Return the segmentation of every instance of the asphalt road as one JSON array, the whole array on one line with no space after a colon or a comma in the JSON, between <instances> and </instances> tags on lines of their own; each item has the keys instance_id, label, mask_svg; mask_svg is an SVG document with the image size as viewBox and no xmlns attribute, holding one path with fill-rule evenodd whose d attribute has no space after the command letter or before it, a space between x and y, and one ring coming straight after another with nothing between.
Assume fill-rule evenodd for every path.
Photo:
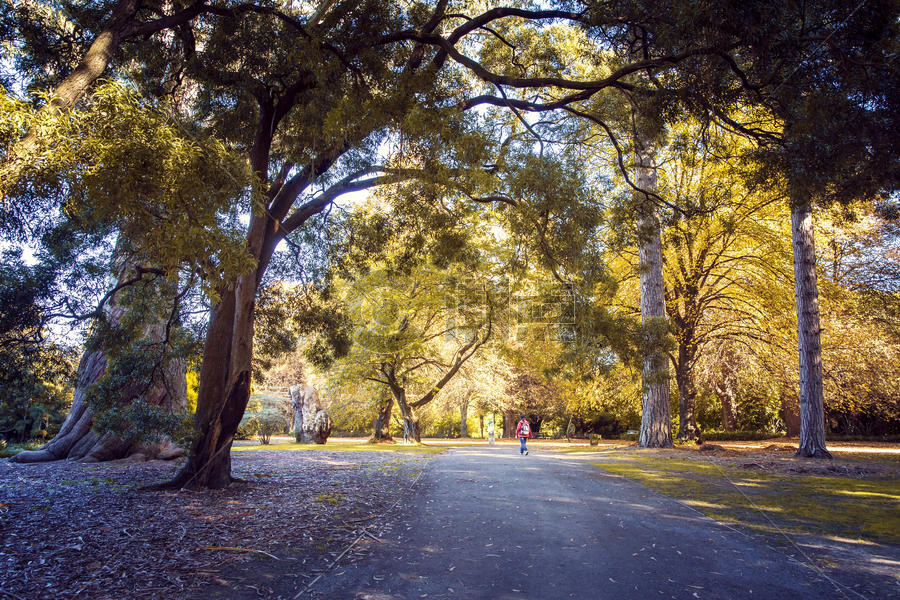
<instances>
[{"instance_id":1,"label":"asphalt road","mask_svg":"<svg viewBox=\"0 0 900 600\"><path fill-rule=\"evenodd\" d=\"M789 559L782 551L703 516L684 505L629 480L607 474L573 456L532 450L530 456L520 456L516 446L481 447L453 449L435 457L421 477L413 500L391 529L381 532L381 543L370 542L371 553L367 557L324 574L302 597L324 600L403 600L421 598L546 600L574 598L622 600L639 599L801 599L860 598L853 590L841 590L808 567Z\"/></svg>"}]
</instances>

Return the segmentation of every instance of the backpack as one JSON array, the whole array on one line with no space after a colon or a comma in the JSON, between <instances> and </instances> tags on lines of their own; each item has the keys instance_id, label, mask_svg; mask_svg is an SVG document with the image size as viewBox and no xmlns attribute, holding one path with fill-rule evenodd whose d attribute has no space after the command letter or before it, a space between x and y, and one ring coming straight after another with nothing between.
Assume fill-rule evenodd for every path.
<instances>
[{"instance_id":1,"label":"backpack","mask_svg":"<svg viewBox=\"0 0 900 600\"><path fill-rule=\"evenodd\" d=\"M520 432L521 436L529 436L530 434L530 427L527 421L523 421L521 425L521 427Z\"/></svg>"}]
</instances>

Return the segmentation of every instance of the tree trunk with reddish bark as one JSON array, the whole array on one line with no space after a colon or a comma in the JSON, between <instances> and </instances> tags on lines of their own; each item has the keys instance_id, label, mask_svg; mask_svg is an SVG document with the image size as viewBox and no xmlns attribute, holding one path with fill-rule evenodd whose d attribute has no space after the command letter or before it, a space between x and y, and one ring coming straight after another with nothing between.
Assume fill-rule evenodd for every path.
<instances>
[{"instance_id":1,"label":"tree trunk with reddish bark","mask_svg":"<svg viewBox=\"0 0 900 600\"><path fill-rule=\"evenodd\" d=\"M167 487L224 488L232 482L230 452L235 433L249 401L251 378L250 358L246 351L252 343L253 316L254 302L247 302L247 275L240 277L244 286L239 285L223 294L221 300L212 310L202 361L195 424L198 435L190 450L188 463Z\"/></svg>"},{"instance_id":2,"label":"tree trunk with reddish bark","mask_svg":"<svg viewBox=\"0 0 900 600\"><path fill-rule=\"evenodd\" d=\"M791 208L792 230L799 356L800 406L800 440L797 457L833 458L825 446L825 424L821 342L812 210L810 198L794 189Z\"/></svg>"}]
</instances>

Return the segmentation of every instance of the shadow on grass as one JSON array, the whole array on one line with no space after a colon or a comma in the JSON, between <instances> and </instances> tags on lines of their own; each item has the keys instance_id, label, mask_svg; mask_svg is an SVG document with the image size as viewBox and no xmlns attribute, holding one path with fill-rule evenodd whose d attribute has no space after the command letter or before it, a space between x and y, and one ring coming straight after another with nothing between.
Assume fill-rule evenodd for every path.
<instances>
[{"instance_id":1,"label":"shadow on grass","mask_svg":"<svg viewBox=\"0 0 900 600\"><path fill-rule=\"evenodd\" d=\"M900 544L900 482L895 478L861 479L823 476L792 476L725 467L713 462L673 459L657 456L625 456L619 455L603 455L603 460L589 463L605 471L627 477L674 498L717 520L738 523L751 528L775 534L780 530L815 534L860 543Z\"/></svg>"}]
</instances>

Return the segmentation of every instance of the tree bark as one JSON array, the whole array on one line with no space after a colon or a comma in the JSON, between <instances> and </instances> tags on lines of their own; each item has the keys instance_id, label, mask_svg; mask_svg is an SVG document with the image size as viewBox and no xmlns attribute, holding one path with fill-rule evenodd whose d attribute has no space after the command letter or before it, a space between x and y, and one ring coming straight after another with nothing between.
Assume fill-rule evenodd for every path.
<instances>
[{"instance_id":1,"label":"tree bark","mask_svg":"<svg viewBox=\"0 0 900 600\"><path fill-rule=\"evenodd\" d=\"M397 403L401 413L401 418L403 425L403 434L405 442L413 442L417 444L421 443L421 436L420 425L414 407L407 402L405 389L401 387L397 387L396 389L392 388Z\"/></svg>"},{"instance_id":2,"label":"tree bark","mask_svg":"<svg viewBox=\"0 0 900 600\"><path fill-rule=\"evenodd\" d=\"M461 400L460 405L460 438L468 438L467 425L467 411L469 403L469 395L465 394Z\"/></svg>"},{"instance_id":3,"label":"tree bark","mask_svg":"<svg viewBox=\"0 0 900 600\"><path fill-rule=\"evenodd\" d=\"M503 411L503 438L515 439L516 425L518 420L516 416L516 411L512 409L507 409Z\"/></svg>"},{"instance_id":4,"label":"tree bark","mask_svg":"<svg viewBox=\"0 0 900 600\"><path fill-rule=\"evenodd\" d=\"M394 398L392 394L388 394L382 400L378 407L376 416L374 420L374 424L373 439L379 441L391 441L392 437L390 431L390 421L394 403Z\"/></svg>"},{"instance_id":5,"label":"tree bark","mask_svg":"<svg viewBox=\"0 0 900 600\"><path fill-rule=\"evenodd\" d=\"M12 462L25 463L45 462L65 459L86 462L99 462L126 458L143 459L157 458L170 459L185 455L183 450L166 438L155 443L127 442L113 432L98 432L93 429L94 414L90 404L89 394L91 386L100 380L107 371L107 358L103 350L93 350L82 355L78 370L72 405L59 433L46 444L37 450L21 452L12 458ZM186 408L186 389L185 366L183 360L170 360L164 367L163 381L154 385L141 395L148 404L174 411ZM126 310L112 301L105 316L113 326L119 323ZM164 339L165 329L162 324L156 324L147 331L148 338L158 341ZM121 401L128 402L134 398L130 391L126 391ZM135 382L134 390L142 390L144 382Z\"/></svg>"},{"instance_id":6,"label":"tree bark","mask_svg":"<svg viewBox=\"0 0 900 600\"><path fill-rule=\"evenodd\" d=\"M696 391L694 386L693 371L692 367L693 361L689 349L680 344L679 353L679 359L676 365L676 380L679 392L679 423L678 438L685 441L695 440L699 439L700 430L696 422Z\"/></svg>"},{"instance_id":7,"label":"tree bark","mask_svg":"<svg viewBox=\"0 0 900 600\"><path fill-rule=\"evenodd\" d=\"M781 403L782 417L785 424L786 432L786 437L800 437L801 425L800 406L797 398L792 389L790 392L783 391L781 395Z\"/></svg>"},{"instance_id":8,"label":"tree bark","mask_svg":"<svg viewBox=\"0 0 900 600\"><path fill-rule=\"evenodd\" d=\"M222 299L212 310L202 361L195 424L198 436L191 448L188 462L174 480L163 487L180 487L221 489L232 483L230 455L231 445L250 396L251 368L247 351L252 345L254 302L247 302L249 278L256 275L255 270L252 274L240 276L238 286L222 294Z\"/></svg>"},{"instance_id":9,"label":"tree bark","mask_svg":"<svg viewBox=\"0 0 900 600\"><path fill-rule=\"evenodd\" d=\"M642 132L639 124L635 125L635 185L642 191L636 191L637 209L637 233L639 249L641 316L643 333L642 412L639 446L643 448L672 447L668 361L664 346L668 333L668 322L665 309L661 228L655 202L650 195L657 191L657 168L655 162L655 152L651 138Z\"/></svg>"},{"instance_id":10,"label":"tree bark","mask_svg":"<svg viewBox=\"0 0 900 600\"><path fill-rule=\"evenodd\" d=\"M735 364L736 359L734 354L727 346L722 349L718 358L718 377L713 377L712 387L721 402L722 426L725 431L734 431L737 426L737 408L736 404L737 394L737 376Z\"/></svg>"},{"instance_id":11,"label":"tree bark","mask_svg":"<svg viewBox=\"0 0 900 600\"><path fill-rule=\"evenodd\" d=\"M825 445L825 425L821 341L813 225L811 199L805 194L793 189L791 213L799 356L800 408L800 443L796 455L801 457L832 458Z\"/></svg>"}]
</instances>

